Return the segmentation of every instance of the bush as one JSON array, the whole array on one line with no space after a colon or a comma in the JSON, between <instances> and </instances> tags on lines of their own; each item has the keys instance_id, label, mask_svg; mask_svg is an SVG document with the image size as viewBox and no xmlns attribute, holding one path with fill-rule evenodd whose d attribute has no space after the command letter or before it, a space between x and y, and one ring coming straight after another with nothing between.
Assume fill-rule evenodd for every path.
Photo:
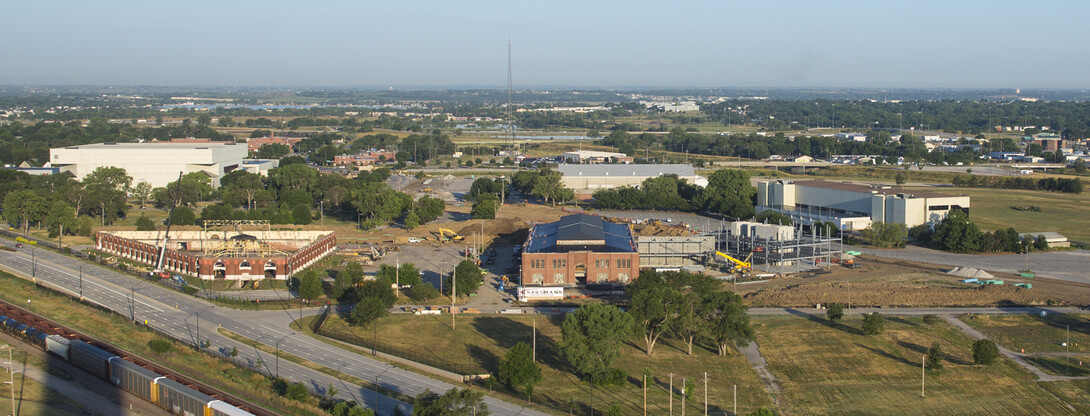
<instances>
[{"instance_id":1,"label":"bush","mask_svg":"<svg viewBox=\"0 0 1090 416\"><path fill-rule=\"evenodd\" d=\"M972 349L973 359L975 364L988 365L994 362L998 356L999 352L997 346L992 340L982 339L974 342Z\"/></svg>"},{"instance_id":2,"label":"bush","mask_svg":"<svg viewBox=\"0 0 1090 416\"><path fill-rule=\"evenodd\" d=\"M439 297L439 291L432 284L421 282L421 283L414 285L409 292L409 296L413 301L424 302Z\"/></svg>"},{"instance_id":3,"label":"bush","mask_svg":"<svg viewBox=\"0 0 1090 416\"><path fill-rule=\"evenodd\" d=\"M926 360L926 367L934 369L938 369L942 368L943 354L941 347L936 340L931 346L928 352Z\"/></svg>"},{"instance_id":4,"label":"bush","mask_svg":"<svg viewBox=\"0 0 1090 416\"><path fill-rule=\"evenodd\" d=\"M301 383L294 383L287 388L285 392L284 397L292 400L301 402L305 401L308 397L308 392L305 386Z\"/></svg>"},{"instance_id":5,"label":"bush","mask_svg":"<svg viewBox=\"0 0 1090 416\"><path fill-rule=\"evenodd\" d=\"M826 314L828 319L832 321L839 321L843 316L843 304L833 303L835 304L829 304Z\"/></svg>"},{"instance_id":6,"label":"bush","mask_svg":"<svg viewBox=\"0 0 1090 416\"><path fill-rule=\"evenodd\" d=\"M931 325L935 324L939 322L939 318L937 316L928 314L930 315L925 315L922 320L924 324Z\"/></svg>"},{"instance_id":7,"label":"bush","mask_svg":"<svg viewBox=\"0 0 1090 416\"><path fill-rule=\"evenodd\" d=\"M879 312L872 312L874 313L867 314L863 321L862 328L863 333L867 335L876 335L884 332L884 318Z\"/></svg>"},{"instance_id":8,"label":"bush","mask_svg":"<svg viewBox=\"0 0 1090 416\"><path fill-rule=\"evenodd\" d=\"M148 347L153 351L159 353L164 353L169 352L172 348L172 342L162 339L155 339L148 342Z\"/></svg>"}]
</instances>

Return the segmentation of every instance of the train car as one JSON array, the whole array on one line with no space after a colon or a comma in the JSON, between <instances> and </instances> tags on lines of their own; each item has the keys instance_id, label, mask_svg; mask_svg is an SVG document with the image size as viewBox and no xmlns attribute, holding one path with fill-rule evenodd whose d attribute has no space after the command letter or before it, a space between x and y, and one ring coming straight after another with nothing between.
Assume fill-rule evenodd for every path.
<instances>
[{"instance_id":1,"label":"train car","mask_svg":"<svg viewBox=\"0 0 1090 416\"><path fill-rule=\"evenodd\" d=\"M16 335L21 338L25 336L26 331L32 328L28 325L24 324L18 324L14 329L12 332L13 335Z\"/></svg>"},{"instance_id":2,"label":"train car","mask_svg":"<svg viewBox=\"0 0 1090 416\"><path fill-rule=\"evenodd\" d=\"M24 340L29 343L36 346L40 349L44 349L44 337L40 337L43 333L39 330L35 328L31 327L26 329L24 333Z\"/></svg>"},{"instance_id":3,"label":"train car","mask_svg":"<svg viewBox=\"0 0 1090 416\"><path fill-rule=\"evenodd\" d=\"M215 400L208 404L208 408L210 411L210 416L255 416L251 413L240 409L225 402L219 400Z\"/></svg>"},{"instance_id":4,"label":"train car","mask_svg":"<svg viewBox=\"0 0 1090 416\"><path fill-rule=\"evenodd\" d=\"M192 416L208 416L210 412L207 405L216 400L211 397L190 388L175 381L163 378L157 381L157 386L159 390L158 405L170 412L177 415Z\"/></svg>"},{"instance_id":5,"label":"train car","mask_svg":"<svg viewBox=\"0 0 1090 416\"><path fill-rule=\"evenodd\" d=\"M110 370L110 382L124 390L134 394L147 401L157 404L158 394L158 390L155 385L158 379L164 377L160 375L119 357L114 357L109 360Z\"/></svg>"},{"instance_id":6,"label":"train car","mask_svg":"<svg viewBox=\"0 0 1090 416\"><path fill-rule=\"evenodd\" d=\"M64 359L66 361L70 360L68 352L69 348L69 340L58 335L48 335L45 340L45 350Z\"/></svg>"},{"instance_id":7,"label":"train car","mask_svg":"<svg viewBox=\"0 0 1090 416\"><path fill-rule=\"evenodd\" d=\"M7 318L9 319L4 320L2 325L5 332L13 333L15 328L20 324L16 319L12 318Z\"/></svg>"},{"instance_id":8,"label":"train car","mask_svg":"<svg viewBox=\"0 0 1090 416\"><path fill-rule=\"evenodd\" d=\"M118 356L112 354L79 340L71 340L68 347L69 362L76 366L89 372L105 380L109 380L110 359Z\"/></svg>"},{"instance_id":9,"label":"train car","mask_svg":"<svg viewBox=\"0 0 1090 416\"><path fill-rule=\"evenodd\" d=\"M39 332L36 336L34 342L38 347L44 351L45 349L45 343L48 336L49 335L44 332Z\"/></svg>"}]
</instances>

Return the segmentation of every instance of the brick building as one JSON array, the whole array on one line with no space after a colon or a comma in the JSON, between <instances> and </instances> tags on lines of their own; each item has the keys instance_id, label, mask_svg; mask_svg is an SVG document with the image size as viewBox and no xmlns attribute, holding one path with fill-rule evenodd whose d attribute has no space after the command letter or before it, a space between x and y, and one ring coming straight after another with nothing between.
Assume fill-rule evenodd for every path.
<instances>
[{"instance_id":1,"label":"brick building","mask_svg":"<svg viewBox=\"0 0 1090 416\"><path fill-rule=\"evenodd\" d=\"M351 155L338 155L334 157L334 165L339 166L344 166L353 165L360 166L377 164L396 161L395 153L386 151L379 151L373 150Z\"/></svg>"},{"instance_id":2,"label":"brick building","mask_svg":"<svg viewBox=\"0 0 1090 416\"><path fill-rule=\"evenodd\" d=\"M248 138L247 140L248 150L251 152L256 152L263 146L267 144L282 144L288 146L294 153L295 149L295 145L303 139L299 137L280 137L268 136L270 137Z\"/></svg>"},{"instance_id":3,"label":"brick building","mask_svg":"<svg viewBox=\"0 0 1090 416\"><path fill-rule=\"evenodd\" d=\"M253 232L265 238L259 240L255 235L232 232L200 231L174 231L163 261L163 269L169 272L209 280L239 280L244 281L268 279L287 280L293 275L335 251L336 239L333 232L308 231L289 231ZM153 266L157 264L159 232L117 231L113 232L97 232L96 237L96 249L123 258Z\"/></svg>"},{"instance_id":4,"label":"brick building","mask_svg":"<svg viewBox=\"0 0 1090 416\"><path fill-rule=\"evenodd\" d=\"M544 286L572 286L588 284L626 284L638 277L639 265L639 255L634 237L628 225L607 222L600 217L584 214L576 214L563 217L557 222L536 225L531 228L528 239L523 247L521 280L523 285Z\"/></svg>"}]
</instances>

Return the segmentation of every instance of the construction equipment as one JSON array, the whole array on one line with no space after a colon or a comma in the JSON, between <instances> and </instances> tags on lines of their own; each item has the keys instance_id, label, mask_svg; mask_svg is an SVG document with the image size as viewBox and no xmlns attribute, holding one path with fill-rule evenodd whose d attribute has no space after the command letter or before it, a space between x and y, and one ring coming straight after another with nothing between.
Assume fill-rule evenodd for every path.
<instances>
[{"instance_id":1,"label":"construction equipment","mask_svg":"<svg viewBox=\"0 0 1090 416\"><path fill-rule=\"evenodd\" d=\"M716 255L723 257L733 263L734 265L731 269L731 273L750 273L752 269L752 264L750 263L753 253L751 253L743 260L739 260L733 257L718 251L716 251Z\"/></svg>"},{"instance_id":2,"label":"construction equipment","mask_svg":"<svg viewBox=\"0 0 1090 416\"><path fill-rule=\"evenodd\" d=\"M464 236L462 236L451 230L444 228L439 228L437 233L440 241L454 241L456 242L464 240Z\"/></svg>"}]
</instances>

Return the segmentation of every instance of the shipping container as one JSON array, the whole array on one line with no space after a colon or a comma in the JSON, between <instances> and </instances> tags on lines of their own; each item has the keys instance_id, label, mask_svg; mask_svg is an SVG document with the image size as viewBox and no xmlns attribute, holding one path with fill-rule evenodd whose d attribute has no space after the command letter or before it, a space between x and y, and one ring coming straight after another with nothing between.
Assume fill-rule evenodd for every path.
<instances>
[{"instance_id":1,"label":"shipping container","mask_svg":"<svg viewBox=\"0 0 1090 416\"><path fill-rule=\"evenodd\" d=\"M105 380L109 380L109 360L117 356L79 340L70 340L68 352L70 363L95 375Z\"/></svg>"},{"instance_id":2,"label":"shipping container","mask_svg":"<svg viewBox=\"0 0 1090 416\"><path fill-rule=\"evenodd\" d=\"M156 403L157 395L157 390L154 385L157 379L161 378L162 376L119 357L115 357L110 360L110 382L124 390L134 394L149 402Z\"/></svg>"}]
</instances>

